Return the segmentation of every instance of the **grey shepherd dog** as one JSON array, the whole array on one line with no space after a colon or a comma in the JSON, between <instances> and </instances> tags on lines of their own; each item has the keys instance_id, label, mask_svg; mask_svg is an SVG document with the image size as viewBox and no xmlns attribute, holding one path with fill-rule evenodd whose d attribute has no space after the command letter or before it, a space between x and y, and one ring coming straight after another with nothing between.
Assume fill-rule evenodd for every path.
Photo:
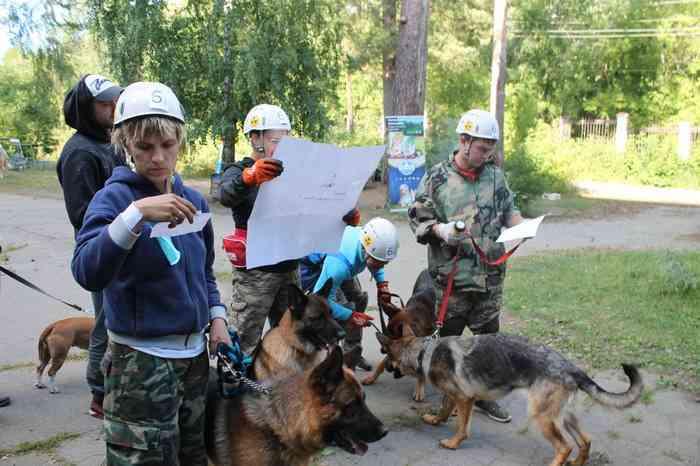
<instances>
[{"instance_id":1,"label":"grey shepherd dog","mask_svg":"<svg viewBox=\"0 0 700 466\"><path fill-rule=\"evenodd\" d=\"M439 441L442 447L455 449L468 437L472 408L476 400L498 400L516 389L528 389L528 405L530 417L555 449L555 457L549 466L563 466L573 450L562 434L562 428L571 435L579 449L578 457L570 464L580 466L587 461L591 443L590 437L582 431L575 415L565 407L578 389L584 391L596 402L607 407L622 409L633 405L640 399L644 384L638 370L634 365L622 364L623 369L630 381L630 388L624 393L610 393L599 386L582 370L553 349L546 346L532 343L523 337L501 334L436 338L428 337L420 338L414 336L410 326L403 325L403 337L391 339L377 332L378 340L389 356L404 374L428 380L445 395L440 412L436 415L425 414L422 419L433 426L445 422L456 407L458 415L458 428L453 437Z\"/></svg>"}]
</instances>

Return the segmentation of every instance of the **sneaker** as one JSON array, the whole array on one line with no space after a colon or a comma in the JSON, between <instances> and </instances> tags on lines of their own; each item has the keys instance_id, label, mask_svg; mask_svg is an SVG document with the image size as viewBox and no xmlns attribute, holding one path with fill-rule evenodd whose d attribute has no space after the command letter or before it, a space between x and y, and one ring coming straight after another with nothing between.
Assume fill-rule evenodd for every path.
<instances>
[{"instance_id":1,"label":"sneaker","mask_svg":"<svg viewBox=\"0 0 700 466\"><path fill-rule=\"evenodd\" d=\"M490 418L495 421L502 423L509 423L512 419L509 413L497 403L494 401L480 400L475 403L474 407L479 411L483 412Z\"/></svg>"},{"instance_id":2,"label":"sneaker","mask_svg":"<svg viewBox=\"0 0 700 466\"><path fill-rule=\"evenodd\" d=\"M9 396L0 396L0 407L5 407L9 405L10 405L11 401Z\"/></svg>"},{"instance_id":3,"label":"sneaker","mask_svg":"<svg viewBox=\"0 0 700 466\"><path fill-rule=\"evenodd\" d=\"M373 366L367 361L366 361L364 357L360 357L359 361L357 362L356 367L358 367L363 370L368 372L372 370Z\"/></svg>"},{"instance_id":4,"label":"sneaker","mask_svg":"<svg viewBox=\"0 0 700 466\"><path fill-rule=\"evenodd\" d=\"M99 419L104 419L104 414L102 406L103 402L103 395L93 394L93 397L90 406L89 410L89 414L93 417Z\"/></svg>"}]
</instances>

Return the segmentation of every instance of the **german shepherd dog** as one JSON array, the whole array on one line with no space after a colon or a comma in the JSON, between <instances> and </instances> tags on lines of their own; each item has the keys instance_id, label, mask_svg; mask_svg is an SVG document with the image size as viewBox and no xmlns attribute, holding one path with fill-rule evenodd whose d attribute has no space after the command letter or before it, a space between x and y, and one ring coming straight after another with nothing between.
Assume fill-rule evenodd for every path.
<instances>
[{"instance_id":1,"label":"german shepherd dog","mask_svg":"<svg viewBox=\"0 0 700 466\"><path fill-rule=\"evenodd\" d=\"M580 450L572 465L580 466L587 461L591 443L590 437L580 429L578 421L574 414L566 409L567 403L579 389L585 392L596 402L604 406L621 409L631 406L639 400L643 387L641 375L634 365L622 364L623 369L630 381L630 388L624 393L609 393L599 386L582 370L553 349L546 346L531 343L524 337L501 334L478 335L473 337L459 336L436 339L429 337L419 338L412 334L410 327L404 326L404 336L393 340L379 333L377 337L389 356L404 373L423 379L427 379L445 395L439 415L423 415L423 421L434 426L446 422L456 405L458 416L458 429L454 436L440 441L442 447L456 450L462 441L468 438L472 408L476 400L498 400L515 389L527 389L529 414L555 450L555 457L550 466L563 466L572 450L562 434L562 427L571 435Z\"/></svg>"},{"instance_id":2,"label":"german shepherd dog","mask_svg":"<svg viewBox=\"0 0 700 466\"><path fill-rule=\"evenodd\" d=\"M278 325L267 332L254 352L253 372L256 380L265 380L271 377L279 377L299 373L320 363L324 358L329 347L345 336L345 331L332 316L327 300L328 294L333 286L330 279L317 294L305 295L301 289L294 285L289 286L290 306L283 316Z\"/></svg>"},{"instance_id":3,"label":"german shepherd dog","mask_svg":"<svg viewBox=\"0 0 700 466\"><path fill-rule=\"evenodd\" d=\"M326 358L315 367L289 377L269 381L270 396L247 393L233 399L224 399L219 396L214 384L210 383L206 412L205 436L209 460L216 466L228 466L252 464L262 466L301 466L308 465L313 456L328 446L335 445L353 454L364 454L368 449L367 443L379 441L388 433L382 422L367 408L362 387L351 371L343 366L342 350L336 345Z\"/></svg>"},{"instance_id":4,"label":"german shepherd dog","mask_svg":"<svg viewBox=\"0 0 700 466\"><path fill-rule=\"evenodd\" d=\"M389 338L401 338L403 325L409 325L414 335L421 337L431 335L434 330L436 295L432 279L426 268L420 273L415 282L412 294L404 309L399 309L392 305L384 305L390 318L387 328ZM392 371L400 373L400 369L392 366L391 358L387 355L377 366L374 372L362 380L363 385L372 385L387 366ZM418 378L412 399L421 403L425 398L425 388L424 379Z\"/></svg>"}]
</instances>

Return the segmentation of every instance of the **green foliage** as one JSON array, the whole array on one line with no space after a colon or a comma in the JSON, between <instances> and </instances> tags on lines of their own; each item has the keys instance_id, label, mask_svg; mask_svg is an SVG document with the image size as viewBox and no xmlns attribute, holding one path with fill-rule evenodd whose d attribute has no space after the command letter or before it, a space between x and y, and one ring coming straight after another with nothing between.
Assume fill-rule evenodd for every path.
<instances>
[{"instance_id":1,"label":"green foliage","mask_svg":"<svg viewBox=\"0 0 700 466\"><path fill-rule=\"evenodd\" d=\"M634 136L628 139L627 150L623 155L617 153L613 142L600 139L561 139L554 128L541 122L529 135L523 147L525 151L536 159L538 164L544 172L557 178L569 181L583 180L624 182L634 184L664 187L700 188L700 148L696 143L693 153L687 162L677 157L675 135L663 136L654 135ZM555 186L548 190L556 191Z\"/></svg>"},{"instance_id":2,"label":"green foliage","mask_svg":"<svg viewBox=\"0 0 700 466\"><path fill-rule=\"evenodd\" d=\"M546 170L540 160L528 153L524 146L521 145L506 155L504 165L509 186L516 196L516 204L527 216L529 204L535 200L539 199L543 193L550 191L559 192L566 192L570 190L565 179L552 172Z\"/></svg>"},{"instance_id":3,"label":"green foliage","mask_svg":"<svg viewBox=\"0 0 700 466\"><path fill-rule=\"evenodd\" d=\"M256 104L265 102L279 104L289 113L295 133L313 138L322 138L328 129L327 106L334 101L338 69L338 45L337 4L330 0L292 0L187 2L181 7L162 1L107 0L89 2L89 9L94 17L93 30L103 38L110 65L123 82L144 79L159 80L173 87L187 112L192 136L197 140L234 134L236 128L240 129L247 111Z\"/></svg>"}]
</instances>

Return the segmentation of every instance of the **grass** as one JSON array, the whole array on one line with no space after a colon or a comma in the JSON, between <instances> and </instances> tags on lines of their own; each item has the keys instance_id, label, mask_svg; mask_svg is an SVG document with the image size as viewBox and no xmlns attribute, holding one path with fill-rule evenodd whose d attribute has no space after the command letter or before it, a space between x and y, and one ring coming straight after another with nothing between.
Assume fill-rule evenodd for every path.
<instances>
[{"instance_id":1,"label":"grass","mask_svg":"<svg viewBox=\"0 0 700 466\"><path fill-rule=\"evenodd\" d=\"M526 334L540 342L550 344L574 359L585 363L596 369L619 368L621 362L639 363L642 367L663 374L683 388L700 391L700 289L677 286L675 275L669 275L668 261L680 262L685 272L684 279L700 276L700 252L669 253L661 251L581 251L577 252L556 252L542 256L514 258L509 265L505 295L505 308L516 317L513 331Z\"/></svg>"},{"instance_id":2,"label":"grass","mask_svg":"<svg viewBox=\"0 0 700 466\"><path fill-rule=\"evenodd\" d=\"M62 198L62 191L55 170L45 170L27 169L22 171L7 171L5 177L0 180L0 193L9 193L21 195L27 195L39 197Z\"/></svg>"},{"instance_id":3,"label":"grass","mask_svg":"<svg viewBox=\"0 0 700 466\"><path fill-rule=\"evenodd\" d=\"M33 367L34 367L38 364L35 362L24 362L12 364L0 365L0 373L2 372ZM66 361L83 361L88 359L88 351L83 350L78 353L71 353L66 357Z\"/></svg>"},{"instance_id":4,"label":"grass","mask_svg":"<svg viewBox=\"0 0 700 466\"><path fill-rule=\"evenodd\" d=\"M11 455L19 456L34 453L49 453L66 441L78 438L82 434L70 432L62 432L43 440L28 442L22 442L12 448L6 449L0 449L0 457Z\"/></svg>"}]
</instances>

